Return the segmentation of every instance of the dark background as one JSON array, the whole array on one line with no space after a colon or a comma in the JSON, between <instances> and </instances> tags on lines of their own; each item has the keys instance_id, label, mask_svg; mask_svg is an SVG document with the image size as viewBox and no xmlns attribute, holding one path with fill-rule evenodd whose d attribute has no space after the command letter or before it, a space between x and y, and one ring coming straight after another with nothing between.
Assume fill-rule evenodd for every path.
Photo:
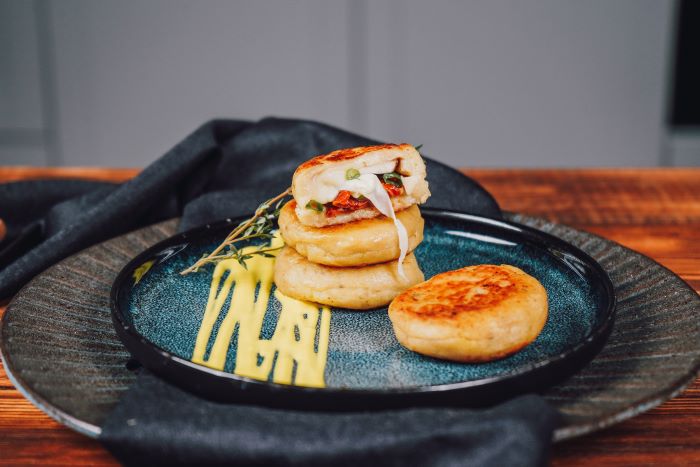
<instances>
[{"instance_id":1,"label":"dark background","mask_svg":"<svg viewBox=\"0 0 700 467\"><path fill-rule=\"evenodd\" d=\"M689 0L682 0L680 4L677 20L677 39L673 86L673 95L669 121L671 126L685 128L700 127L700 66L700 2Z\"/></svg>"}]
</instances>

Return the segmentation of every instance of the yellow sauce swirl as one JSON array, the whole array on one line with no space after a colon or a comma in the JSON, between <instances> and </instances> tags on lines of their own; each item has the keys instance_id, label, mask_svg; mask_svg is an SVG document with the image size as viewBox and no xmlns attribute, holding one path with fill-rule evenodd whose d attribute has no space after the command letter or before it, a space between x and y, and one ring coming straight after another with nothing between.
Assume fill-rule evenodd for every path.
<instances>
[{"instance_id":1,"label":"yellow sauce swirl","mask_svg":"<svg viewBox=\"0 0 700 467\"><path fill-rule=\"evenodd\" d=\"M272 289L275 259L253 254L246 262L247 270L235 258L218 262L213 274L207 304L196 341L191 361L219 370L224 370L227 354L237 327L237 346L234 373L259 380L311 387L325 387L324 374L327 356L330 326L330 309L288 297L277 290L275 296L282 306L272 339L261 339L260 336ZM206 353L216 323L230 294L231 298L230 305L219 327L208 355ZM282 240L277 237L270 243L272 248L282 246ZM247 247L242 250L243 254L255 251L258 247Z\"/></svg>"}]
</instances>

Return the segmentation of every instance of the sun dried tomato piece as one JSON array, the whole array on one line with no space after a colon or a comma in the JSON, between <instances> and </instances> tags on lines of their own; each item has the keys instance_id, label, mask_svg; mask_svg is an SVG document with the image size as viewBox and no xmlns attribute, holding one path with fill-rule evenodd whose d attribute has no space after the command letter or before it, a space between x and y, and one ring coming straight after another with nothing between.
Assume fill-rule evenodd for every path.
<instances>
[{"instance_id":1,"label":"sun dried tomato piece","mask_svg":"<svg viewBox=\"0 0 700 467\"><path fill-rule=\"evenodd\" d=\"M391 197L397 196L401 195L403 191L403 187L401 187L388 183L384 183L383 181L382 185L389 195Z\"/></svg>"},{"instance_id":2,"label":"sun dried tomato piece","mask_svg":"<svg viewBox=\"0 0 700 467\"><path fill-rule=\"evenodd\" d=\"M357 199L352 196L351 192L345 190L341 190L331 204L335 207L347 210L355 210L363 208L370 204L369 200L365 198Z\"/></svg>"}]
</instances>

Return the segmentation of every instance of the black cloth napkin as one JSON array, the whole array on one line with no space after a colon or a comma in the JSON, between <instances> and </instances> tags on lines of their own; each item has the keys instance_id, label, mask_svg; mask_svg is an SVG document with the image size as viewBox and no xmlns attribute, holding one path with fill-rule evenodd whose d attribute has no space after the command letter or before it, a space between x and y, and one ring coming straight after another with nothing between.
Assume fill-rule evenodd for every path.
<instances>
[{"instance_id":1,"label":"black cloth napkin","mask_svg":"<svg viewBox=\"0 0 700 467\"><path fill-rule=\"evenodd\" d=\"M9 297L31 278L55 262L90 245L154 222L182 215L181 230L221 219L250 213L263 201L281 192L291 184L291 174L300 163L315 155L346 147L374 144L378 142L324 124L300 120L268 118L255 123L233 120L215 120L203 125L133 179L120 185L72 180L32 181L0 184L0 217L8 226L8 234L0 246L0 299ZM427 160L428 177L434 192L426 205L465 211L493 217L501 216L498 205L489 194L474 181L435 161Z\"/></svg>"},{"instance_id":2,"label":"black cloth napkin","mask_svg":"<svg viewBox=\"0 0 700 467\"><path fill-rule=\"evenodd\" d=\"M300 412L241 405L225 405L202 400L145 372L103 425L102 440L118 459L130 465L177 464L233 465L333 465L372 466L376 465L419 466L530 466L546 464L552 431L556 418L555 412L541 397L532 395L521 396L491 409L471 410L448 408L418 408L377 412L342 413Z\"/></svg>"},{"instance_id":3,"label":"black cloth napkin","mask_svg":"<svg viewBox=\"0 0 700 467\"><path fill-rule=\"evenodd\" d=\"M544 461L558 414L544 400L536 396L523 397L486 411L437 408L371 413L337 414L285 411L242 405L221 405L190 395L143 371L104 425L101 439L117 458L128 464L165 463L241 464L390 463L505 465L537 465ZM8 297L35 275L57 261L92 244L157 221L182 215L181 230L224 218L251 213L260 202L282 192L290 183L292 173L299 163L315 155L340 148L378 143L372 140L323 124L299 120L268 118L257 122L217 120L206 123L132 180L119 185L71 180L35 181L0 184L0 216L8 226L8 236L0 245L0 297ZM500 218L500 211L492 196L475 182L447 166L426 158L432 196L427 205Z\"/></svg>"}]
</instances>

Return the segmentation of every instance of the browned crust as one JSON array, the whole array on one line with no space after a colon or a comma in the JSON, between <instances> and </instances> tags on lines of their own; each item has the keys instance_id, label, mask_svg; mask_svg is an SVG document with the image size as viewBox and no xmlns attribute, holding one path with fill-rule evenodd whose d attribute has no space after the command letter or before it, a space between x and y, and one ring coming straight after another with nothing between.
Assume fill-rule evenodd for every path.
<instances>
[{"instance_id":1,"label":"browned crust","mask_svg":"<svg viewBox=\"0 0 700 467\"><path fill-rule=\"evenodd\" d=\"M536 278L513 266L507 265L476 265L436 275L428 281L409 288L393 300L388 311L398 341L410 350L437 358L463 362L483 362L505 357L520 350L534 340L541 331L547 320L547 300L546 291Z\"/></svg>"},{"instance_id":2,"label":"browned crust","mask_svg":"<svg viewBox=\"0 0 700 467\"><path fill-rule=\"evenodd\" d=\"M527 294L529 287L529 281L524 279L523 274L508 266L488 265L477 265L443 273L411 288L397 297L392 304L392 311L409 314L415 318L426 320L439 319L456 319L464 313L471 313L487 310L519 294Z\"/></svg>"},{"instance_id":3,"label":"browned crust","mask_svg":"<svg viewBox=\"0 0 700 467\"><path fill-rule=\"evenodd\" d=\"M413 146L403 143L405 144L388 144L340 149L326 154L317 156L303 163L296 169L295 174L315 166L330 163L354 159L364 155L365 154L379 150L403 149L404 148Z\"/></svg>"}]
</instances>

